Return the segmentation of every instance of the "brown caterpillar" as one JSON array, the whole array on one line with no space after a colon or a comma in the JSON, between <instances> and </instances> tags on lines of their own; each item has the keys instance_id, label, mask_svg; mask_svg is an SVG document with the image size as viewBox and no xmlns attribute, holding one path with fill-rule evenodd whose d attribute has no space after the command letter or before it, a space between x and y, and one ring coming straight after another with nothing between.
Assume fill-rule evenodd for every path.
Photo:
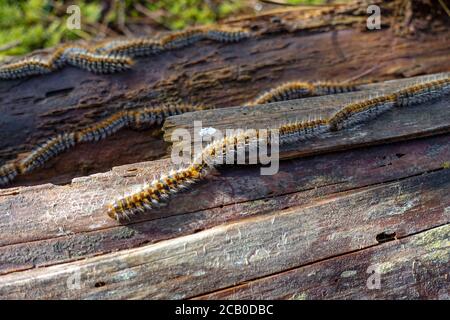
<instances>
[{"instance_id":1,"label":"brown caterpillar","mask_svg":"<svg viewBox=\"0 0 450 320\"><path fill-rule=\"evenodd\" d=\"M199 181L207 175L209 171L219 163L219 159L223 159L229 152L233 152L240 148L237 144L243 141L247 145L258 141L258 137L251 136L246 132L235 135L226 137L210 144L202 150L201 154L194 160L192 164L184 168L176 170L171 170L167 175L163 175L149 184L144 185L140 190L128 196L126 196L115 201L107 207L107 214L112 218L119 221L125 219L129 219L131 215L161 206L165 202L173 195L184 190L190 185Z\"/></svg>"},{"instance_id":2,"label":"brown caterpillar","mask_svg":"<svg viewBox=\"0 0 450 320\"><path fill-rule=\"evenodd\" d=\"M6 185L13 181L19 174L20 170L19 166L15 163L10 163L12 164L6 164L0 167L0 185Z\"/></svg>"},{"instance_id":3,"label":"brown caterpillar","mask_svg":"<svg viewBox=\"0 0 450 320\"><path fill-rule=\"evenodd\" d=\"M317 96L340 93L349 92L358 90L358 86L361 83L348 83L344 84L329 82L319 82L313 83L297 81L291 81L283 84L275 88L264 93L246 105L252 106L256 105L303 98Z\"/></svg>"},{"instance_id":4,"label":"brown caterpillar","mask_svg":"<svg viewBox=\"0 0 450 320\"><path fill-rule=\"evenodd\" d=\"M124 55L132 57L142 56L146 56L159 53L163 51L177 49L191 45L196 42L205 39L221 42L237 42L249 37L250 33L242 28L216 27L198 27L175 32L169 34L159 39L153 39L141 38L126 40L115 40L101 44L95 47L95 51L109 54Z\"/></svg>"},{"instance_id":5,"label":"brown caterpillar","mask_svg":"<svg viewBox=\"0 0 450 320\"><path fill-rule=\"evenodd\" d=\"M125 218L129 219L129 216L153 208L158 207L172 195L187 187L189 185L199 180L206 175L207 167L205 163L191 165L185 168L170 172L167 176L163 176L157 180L155 180L150 184L145 186L139 191L129 196L120 199L108 206L108 214L112 219L120 220Z\"/></svg>"},{"instance_id":6,"label":"brown caterpillar","mask_svg":"<svg viewBox=\"0 0 450 320\"><path fill-rule=\"evenodd\" d=\"M392 94L350 104L346 106L334 114L329 120L329 124L331 131L336 131L368 120L374 118L380 114L394 107L396 100L395 94Z\"/></svg>"},{"instance_id":7,"label":"brown caterpillar","mask_svg":"<svg viewBox=\"0 0 450 320\"><path fill-rule=\"evenodd\" d=\"M395 93L396 97L396 102L398 106L402 107L426 102L433 99L437 98L450 92L450 77L445 78L437 79L427 82L417 84L401 90Z\"/></svg>"},{"instance_id":8,"label":"brown caterpillar","mask_svg":"<svg viewBox=\"0 0 450 320\"><path fill-rule=\"evenodd\" d=\"M28 173L41 166L45 164L48 160L69 149L75 145L75 137L73 133L67 134L62 134L50 139L32 152L20 162L20 169L19 174Z\"/></svg>"},{"instance_id":9,"label":"brown caterpillar","mask_svg":"<svg viewBox=\"0 0 450 320\"><path fill-rule=\"evenodd\" d=\"M178 104L171 105L167 104L161 106L147 107L131 110L120 111L97 123L87 127L81 130L70 133L61 134L49 139L40 146L35 149L27 156L22 160L0 167L0 185L5 185L10 183L20 174L24 174L29 173L45 164L48 160L73 147L78 143L82 143L102 140L120 130L126 127L135 129L139 129L143 127L147 128L152 126L161 124L169 116L200 110L208 108L200 105Z\"/></svg>"},{"instance_id":10,"label":"brown caterpillar","mask_svg":"<svg viewBox=\"0 0 450 320\"><path fill-rule=\"evenodd\" d=\"M70 65L96 73L110 73L119 72L130 68L133 64L133 60L127 57L94 53L83 47L78 47L67 45L63 45L57 49L45 59L33 57L24 59L17 62L6 64L0 66L0 79L14 79L49 73L61 68L65 65Z\"/></svg>"},{"instance_id":11,"label":"brown caterpillar","mask_svg":"<svg viewBox=\"0 0 450 320\"><path fill-rule=\"evenodd\" d=\"M103 74L107 74L119 72L129 69L134 63L132 59L128 57L124 56L108 55L89 52L87 49L81 48L71 48L66 51L65 56L65 60L67 64L89 71L93 73Z\"/></svg>"},{"instance_id":12,"label":"brown caterpillar","mask_svg":"<svg viewBox=\"0 0 450 320\"><path fill-rule=\"evenodd\" d=\"M159 53L164 50L164 49L160 41L153 39L137 38L139 39L123 40L114 40L102 45L95 48L95 51L98 52L110 54L123 55L131 57L149 56L150 55Z\"/></svg>"}]
</instances>

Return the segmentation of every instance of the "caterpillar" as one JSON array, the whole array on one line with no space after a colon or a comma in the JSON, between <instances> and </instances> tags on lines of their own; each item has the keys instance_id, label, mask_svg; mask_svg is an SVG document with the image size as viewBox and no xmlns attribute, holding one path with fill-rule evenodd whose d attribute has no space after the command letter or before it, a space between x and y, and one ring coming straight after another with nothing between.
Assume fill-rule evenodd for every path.
<instances>
[{"instance_id":1,"label":"caterpillar","mask_svg":"<svg viewBox=\"0 0 450 320\"><path fill-rule=\"evenodd\" d=\"M0 167L0 185L6 185L13 181L19 174L19 168L17 164L15 163L10 163L12 164L7 164Z\"/></svg>"},{"instance_id":2,"label":"caterpillar","mask_svg":"<svg viewBox=\"0 0 450 320\"><path fill-rule=\"evenodd\" d=\"M331 82L319 82L313 83L297 81L291 81L293 82L288 82L276 87L273 89L266 92L259 96L254 100L248 103L247 105L252 106L256 105L282 101L302 98L316 96L348 92L359 90L357 86L363 83L345 83L343 84Z\"/></svg>"},{"instance_id":3,"label":"caterpillar","mask_svg":"<svg viewBox=\"0 0 450 320\"><path fill-rule=\"evenodd\" d=\"M420 83L398 91L396 94L397 105L401 107L407 106L409 105L423 103L436 98L440 96L448 94L450 91L450 77L443 78L430 81L431 82Z\"/></svg>"},{"instance_id":4,"label":"caterpillar","mask_svg":"<svg viewBox=\"0 0 450 320\"><path fill-rule=\"evenodd\" d=\"M257 141L258 139L244 132L236 135L226 137L210 144L202 150L201 154L194 159L193 163L187 167L176 170L171 170L167 175L163 175L158 179L153 180L150 184L146 184L138 191L115 201L107 206L107 213L109 217L119 221L124 219L128 219L134 214L159 207L177 193L186 189L190 185L195 183L206 177L209 171L220 162L217 161L228 153L239 148L238 143L244 141L247 146L252 143Z\"/></svg>"},{"instance_id":5,"label":"caterpillar","mask_svg":"<svg viewBox=\"0 0 450 320\"><path fill-rule=\"evenodd\" d=\"M199 164L194 164L182 169L169 172L168 176L163 176L147 185L146 185L139 191L129 196L124 197L116 201L108 206L108 215L115 220L121 220L125 218L129 219L130 215L131 215L160 206L165 200L169 199L170 195L174 194L185 188L189 185L198 181L207 174L207 165L203 162Z\"/></svg>"},{"instance_id":6,"label":"caterpillar","mask_svg":"<svg viewBox=\"0 0 450 320\"><path fill-rule=\"evenodd\" d=\"M218 164L219 160L228 155L233 155L240 148L250 146L257 143L272 143L268 135L263 141L263 137L250 135L248 130L238 134L226 137L214 142L203 148L200 156L193 160L193 164L177 171L170 171L168 175L163 175L137 192L117 200L107 207L107 215L116 220L129 219L131 215L151 209L159 206L173 195L185 189L189 185L194 183L207 176L208 172ZM325 119L318 119L282 124L276 129L279 133L280 144L290 143L322 135L326 132L340 130L373 118L395 106L411 105L442 96L450 92L450 77L411 86L393 93L346 105L329 118Z\"/></svg>"},{"instance_id":7,"label":"caterpillar","mask_svg":"<svg viewBox=\"0 0 450 320\"><path fill-rule=\"evenodd\" d=\"M124 40L114 40L105 44L103 44L95 48L96 52L112 54L121 55L132 57L148 56L153 54L157 54L164 50L164 49L160 41L154 39L136 38L138 39Z\"/></svg>"},{"instance_id":8,"label":"caterpillar","mask_svg":"<svg viewBox=\"0 0 450 320\"><path fill-rule=\"evenodd\" d=\"M350 104L341 109L332 116L329 120L329 126L332 131L336 131L368 120L374 118L380 114L394 107L396 101L396 97L393 93L392 95L388 95Z\"/></svg>"},{"instance_id":9,"label":"caterpillar","mask_svg":"<svg viewBox=\"0 0 450 320\"><path fill-rule=\"evenodd\" d=\"M120 130L126 127L135 129L146 128L160 124L169 116L200 110L208 108L201 105L177 104L165 105L150 107L144 107L132 110L122 110L97 123L80 130L68 133L60 134L49 139L29 153L23 160L8 164L0 167L0 185L6 185L10 183L20 174L26 174L44 165L47 161L68 150L77 144L102 140Z\"/></svg>"},{"instance_id":10,"label":"caterpillar","mask_svg":"<svg viewBox=\"0 0 450 320\"><path fill-rule=\"evenodd\" d=\"M27 77L34 75L45 74L52 72L53 70L47 63L37 58L31 58L25 59L20 61L0 66L0 79L15 79Z\"/></svg>"},{"instance_id":11,"label":"caterpillar","mask_svg":"<svg viewBox=\"0 0 450 320\"><path fill-rule=\"evenodd\" d=\"M447 94L450 92L450 77L433 80L427 82L416 84L389 94L359 102L353 103L346 106L334 114L329 120L330 129L333 131L339 130L373 118L386 111L391 109L395 106L402 107L426 102Z\"/></svg>"},{"instance_id":12,"label":"caterpillar","mask_svg":"<svg viewBox=\"0 0 450 320\"><path fill-rule=\"evenodd\" d=\"M54 157L75 145L75 138L73 132L68 134L61 134L55 137L50 139L46 142L37 148L21 161L19 168L20 168L19 173L28 173L39 167L43 165L50 159Z\"/></svg>"},{"instance_id":13,"label":"caterpillar","mask_svg":"<svg viewBox=\"0 0 450 320\"><path fill-rule=\"evenodd\" d=\"M171 33L159 39L138 38L127 40L115 40L104 42L90 48L86 46L64 45L59 47L45 59L36 57L27 58L14 62L0 65L0 78L5 80L23 78L50 73L67 65L69 65L98 74L106 74L122 72L132 67L134 63L133 57L147 56L160 53L163 51L185 47L203 39L207 39L225 43L240 41L250 36L250 32L240 28L220 27L199 27Z\"/></svg>"},{"instance_id":14,"label":"caterpillar","mask_svg":"<svg viewBox=\"0 0 450 320\"><path fill-rule=\"evenodd\" d=\"M131 58L125 56L115 55L108 55L89 52L87 49L81 48L71 48L66 51L65 56L66 54L65 60L67 64L89 71L93 73L104 74L108 74L112 73L121 72L128 69L132 66L134 62Z\"/></svg>"}]
</instances>

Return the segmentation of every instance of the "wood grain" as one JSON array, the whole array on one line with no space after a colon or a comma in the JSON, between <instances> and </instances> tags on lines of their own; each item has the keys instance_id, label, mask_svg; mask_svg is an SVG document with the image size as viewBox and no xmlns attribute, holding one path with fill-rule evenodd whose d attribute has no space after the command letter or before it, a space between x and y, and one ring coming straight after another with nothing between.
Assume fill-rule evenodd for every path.
<instances>
[{"instance_id":1,"label":"wood grain","mask_svg":"<svg viewBox=\"0 0 450 320\"><path fill-rule=\"evenodd\" d=\"M353 253L346 254L333 259L329 259L253 281L214 293L198 297L198 299L291 299L295 300L332 299L431 299L446 300L450 299L449 290L450 234L450 226L447 224L415 235ZM375 273L379 276L379 280L375 280Z\"/></svg>"},{"instance_id":2,"label":"wood grain","mask_svg":"<svg viewBox=\"0 0 450 320\"><path fill-rule=\"evenodd\" d=\"M312 205L295 207L262 216L252 217L189 235L134 249L126 250L70 263L8 274L1 277L0 294L3 298L84 298L88 299L137 298L186 298L228 287L247 281L353 251L378 245L377 236L383 233L395 233L399 238L449 223L450 198L447 191L450 186L450 170L441 170L433 173L426 174L381 186L376 186L336 198L324 199ZM432 243L424 241L446 257L448 226L441 229L439 236L430 236ZM80 278L80 287L68 289L67 283L73 280L74 274Z\"/></svg>"}]
</instances>

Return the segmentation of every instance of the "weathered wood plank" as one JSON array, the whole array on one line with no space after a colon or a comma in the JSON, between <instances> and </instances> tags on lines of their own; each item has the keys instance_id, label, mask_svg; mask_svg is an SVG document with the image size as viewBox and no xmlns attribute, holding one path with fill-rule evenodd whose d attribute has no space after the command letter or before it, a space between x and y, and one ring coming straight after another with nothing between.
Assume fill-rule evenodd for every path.
<instances>
[{"instance_id":1,"label":"weathered wood plank","mask_svg":"<svg viewBox=\"0 0 450 320\"><path fill-rule=\"evenodd\" d=\"M317 97L249 107L235 107L224 110L211 110L189 113L168 118L164 125L164 139L171 144L174 130L179 129L185 129L190 132L191 140L174 143L173 147L181 146L187 143L193 144L199 140L199 135L194 133L194 122L200 122L203 128L213 127L225 134L226 129L241 129L250 128L255 129L276 127L277 124L316 117L323 117L327 118L346 104L368 98L377 94L388 94L415 83L419 81L432 79L437 75L432 75L400 80L394 80L380 83L365 85L363 91L350 93ZM450 131L450 118L449 97L446 96L439 100L431 103L404 108L397 108L386 113L368 123L364 123L348 130L328 134L322 139L312 139L293 144L282 146L280 150L280 158L284 159L299 156L310 155L332 150L343 150L364 145L377 144L446 132Z\"/></svg>"},{"instance_id":2,"label":"weathered wood plank","mask_svg":"<svg viewBox=\"0 0 450 320\"><path fill-rule=\"evenodd\" d=\"M449 222L450 199L448 192L450 185L450 170L439 171L364 190L336 198L324 199L313 205L288 209L280 212L249 218L233 223L216 227L190 235L154 244L70 263L8 274L0 277L0 297L6 298L185 298L231 286L253 279L327 258L376 245L378 234L393 233L401 237L423 231ZM66 283L78 276L81 284L78 289L68 288ZM444 227L444 237L448 237L448 227Z\"/></svg>"},{"instance_id":3,"label":"weathered wood plank","mask_svg":"<svg viewBox=\"0 0 450 320\"><path fill-rule=\"evenodd\" d=\"M180 50L138 60L136 67L130 72L114 75L95 75L72 68L67 68L49 75L16 81L0 81L0 162L14 158L18 153L27 152L35 145L56 133L74 130L94 122L124 106L132 107L155 102L162 91L170 97L178 96L185 100L223 107L227 107L241 104L277 83L300 78L307 80L343 80L361 75L374 68L365 78L379 80L406 77L428 73L450 71L450 33L448 29L434 30L420 39L397 37L386 23L381 31L369 32L363 27L367 18L366 3L357 2L344 9L325 10L322 14L298 9L280 11L231 21L229 25L249 27L261 34L254 38L237 44L225 45L208 42ZM22 185L50 182L55 183L68 183L72 177L105 171L117 165L159 158L165 151L165 145L147 137L146 133L127 133L113 138L114 144L88 144L61 158L55 171L45 168L16 181ZM385 22L390 21L393 4L380 1L370 1L381 5ZM134 152L117 152L119 145ZM85 156L85 154L97 155L99 148L105 153L101 156Z\"/></svg>"},{"instance_id":4,"label":"weathered wood plank","mask_svg":"<svg viewBox=\"0 0 450 320\"><path fill-rule=\"evenodd\" d=\"M212 177L189 192L179 195L176 200L163 209L143 215L126 226L119 226L98 209L106 202L144 182L150 175L169 166L167 160L121 167L107 173L75 180L72 185L60 186L45 185L38 187L8 189L0 192L0 234L0 273L76 259L91 255L127 248L191 233L229 221L252 215L258 215L288 207L313 203L330 194L403 178L442 168L450 157L449 134L425 139L355 150L343 153L333 153L323 157L318 156L281 162L279 173L274 176L260 176L258 167L238 167L221 170L222 175Z\"/></svg>"},{"instance_id":5,"label":"weathered wood plank","mask_svg":"<svg viewBox=\"0 0 450 320\"><path fill-rule=\"evenodd\" d=\"M450 225L445 225L405 238L357 252L347 254L303 267L253 281L214 293L198 297L198 299L349 299L434 299L446 300L450 299L449 288L450 282ZM380 276L377 280L375 273Z\"/></svg>"}]
</instances>

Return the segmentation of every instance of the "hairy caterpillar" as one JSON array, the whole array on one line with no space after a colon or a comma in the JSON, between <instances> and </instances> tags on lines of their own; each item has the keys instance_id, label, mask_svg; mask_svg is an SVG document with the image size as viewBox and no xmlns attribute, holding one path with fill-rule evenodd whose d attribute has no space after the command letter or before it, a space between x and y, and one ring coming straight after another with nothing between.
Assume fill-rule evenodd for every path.
<instances>
[{"instance_id":1,"label":"hairy caterpillar","mask_svg":"<svg viewBox=\"0 0 450 320\"><path fill-rule=\"evenodd\" d=\"M15 179L18 174L19 176L19 168L17 164L15 163L10 163L12 164L7 164L0 167L0 185L6 185L8 184Z\"/></svg>"},{"instance_id":2,"label":"hairy caterpillar","mask_svg":"<svg viewBox=\"0 0 450 320\"><path fill-rule=\"evenodd\" d=\"M135 57L146 56L159 53L164 50L164 49L160 41L154 39L136 38L138 39L124 40L114 40L108 43L102 45L96 48L96 52L114 54L119 55L123 55L131 57Z\"/></svg>"},{"instance_id":3,"label":"hairy caterpillar","mask_svg":"<svg viewBox=\"0 0 450 320\"><path fill-rule=\"evenodd\" d=\"M319 82L313 83L297 81L291 81L283 84L262 94L248 104L250 106L295 99L339 93L349 92L358 90L358 84L352 83L343 84L330 82Z\"/></svg>"},{"instance_id":4,"label":"hairy caterpillar","mask_svg":"<svg viewBox=\"0 0 450 320\"><path fill-rule=\"evenodd\" d=\"M117 200L108 206L107 212L110 217L119 221L136 213L157 207L163 202L167 201L170 196L183 190L189 185L198 181L207 175L209 171L219 163L217 159L234 153L243 146L248 147L256 142L271 143L270 138L263 138L249 134L250 130L236 135L230 136L214 142L202 149L200 156L193 160L193 164L183 169L173 171L148 185L143 188L138 192ZM450 78L431 81L422 84L414 85L390 94L346 105L328 119L317 119L308 121L283 124L276 129L279 133L280 144L289 143L318 136L330 130L336 131L373 118L395 106L411 105L442 96L450 92Z\"/></svg>"},{"instance_id":5,"label":"hairy caterpillar","mask_svg":"<svg viewBox=\"0 0 450 320\"><path fill-rule=\"evenodd\" d=\"M120 220L124 218L128 219L130 215L160 206L162 202L168 199L170 195L174 194L201 179L207 172L207 166L203 161L202 163L191 165L185 168L169 172L168 176L163 176L147 185L146 185L139 191L129 196L120 199L108 206L108 214L112 219Z\"/></svg>"},{"instance_id":6,"label":"hairy caterpillar","mask_svg":"<svg viewBox=\"0 0 450 320\"><path fill-rule=\"evenodd\" d=\"M450 77L434 80L410 86L404 89L399 90L393 93L370 99L363 101L350 104L341 109L332 116L329 120L330 130L335 131L371 119L388 110L395 106L402 107L425 102L450 93Z\"/></svg>"},{"instance_id":7,"label":"hairy caterpillar","mask_svg":"<svg viewBox=\"0 0 450 320\"><path fill-rule=\"evenodd\" d=\"M368 120L374 118L380 114L394 107L396 95L392 94L350 104L346 106L334 114L329 120L329 126L332 131L336 131Z\"/></svg>"},{"instance_id":8,"label":"hairy caterpillar","mask_svg":"<svg viewBox=\"0 0 450 320\"><path fill-rule=\"evenodd\" d=\"M24 159L20 163L20 173L28 173L39 167L43 165L50 159L54 157L75 145L75 138L73 132L68 134L62 134L50 139L39 147L33 151Z\"/></svg>"},{"instance_id":9,"label":"hairy caterpillar","mask_svg":"<svg viewBox=\"0 0 450 320\"><path fill-rule=\"evenodd\" d=\"M65 60L67 64L92 72L92 73L105 74L120 72L130 68L134 63L132 59L126 56L110 55L101 54L89 52L87 49L79 48L71 48L67 50Z\"/></svg>"},{"instance_id":10,"label":"hairy caterpillar","mask_svg":"<svg viewBox=\"0 0 450 320\"><path fill-rule=\"evenodd\" d=\"M169 116L200 110L206 109L206 107L199 105L179 104L150 107L144 107L137 109L120 111L97 123L80 130L69 133L61 134L51 138L36 148L22 160L0 167L0 185L5 185L11 182L20 174L24 174L29 173L45 164L48 160L73 147L78 143L82 143L102 140L120 130L126 127L137 129L144 127L149 127L160 124Z\"/></svg>"},{"instance_id":11,"label":"hairy caterpillar","mask_svg":"<svg viewBox=\"0 0 450 320\"><path fill-rule=\"evenodd\" d=\"M129 219L131 215L150 209L158 207L163 203L169 200L171 196L185 189L190 185L199 181L206 176L211 169L218 164L218 159L242 146L237 144L243 140L247 146L255 141L259 138L253 136L249 136L246 131L237 135L229 136L210 144L203 149L200 155L198 155L191 165L181 169L175 170L171 170L167 175L163 175L158 179L153 180L150 184L146 184L138 191L130 195L119 199L108 206L107 213L110 217L116 220Z\"/></svg>"},{"instance_id":12,"label":"hairy caterpillar","mask_svg":"<svg viewBox=\"0 0 450 320\"><path fill-rule=\"evenodd\" d=\"M427 101L431 100L440 96L448 94L450 91L450 78L446 77L448 78L443 78L434 80L429 82L421 83L417 84L401 90L396 93L396 97L397 105L401 107L406 106L413 104L423 103Z\"/></svg>"},{"instance_id":13,"label":"hairy caterpillar","mask_svg":"<svg viewBox=\"0 0 450 320\"><path fill-rule=\"evenodd\" d=\"M153 39L139 38L127 40L114 40L102 43L92 48L84 47L86 46L64 45L59 47L45 59L35 57L25 58L16 62L8 63L0 66L0 79L12 79L23 78L35 75L46 74L61 68L66 65L77 67L94 73L103 74L107 74L125 71L130 68L134 64L133 57L146 56L159 53L163 51L181 48L192 44L203 39L208 39L220 42L236 42L249 37L250 33L242 28L216 27L199 27L171 33L159 39Z\"/></svg>"}]
</instances>

